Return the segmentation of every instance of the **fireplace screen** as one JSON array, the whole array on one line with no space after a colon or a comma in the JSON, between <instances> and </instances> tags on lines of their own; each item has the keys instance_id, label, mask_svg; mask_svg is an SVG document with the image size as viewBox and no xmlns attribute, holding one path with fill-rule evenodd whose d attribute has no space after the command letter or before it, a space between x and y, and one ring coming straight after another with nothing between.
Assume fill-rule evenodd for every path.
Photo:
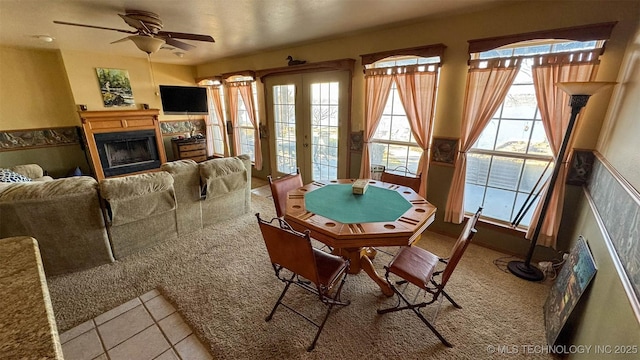
<instances>
[{"instance_id":1,"label":"fireplace screen","mask_svg":"<svg viewBox=\"0 0 640 360\"><path fill-rule=\"evenodd\" d=\"M102 134L95 134L96 143L101 163L105 176L112 176L158 168L160 165L160 161L157 148L155 130L139 130L141 131L118 132Z\"/></svg>"},{"instance_id":2,"label":"fireplace screen","mask_svg":"<svg viewBox=\"0 0 640 360\"><path fill-rule=\"evenodd\" d=\"M104 144L106 153L108 159L109 167L125 166L137 163L152 161L149 145L147 139L130 139L132 140L117 141Z\"/></svg>"}]
</instances>

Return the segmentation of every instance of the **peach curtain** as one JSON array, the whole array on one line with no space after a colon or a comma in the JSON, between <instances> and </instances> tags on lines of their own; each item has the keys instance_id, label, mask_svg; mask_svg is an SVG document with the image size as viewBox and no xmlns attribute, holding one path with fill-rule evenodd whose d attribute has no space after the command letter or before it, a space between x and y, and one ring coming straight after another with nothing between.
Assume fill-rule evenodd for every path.
<instances>
[{"instance_id":1,"label":"peach curtain","mask_svg":"<svg viewBox=\"0 0 640 360\"><path fill-rule=\"evenodd\" d=\"M460 155L457 160L445 210L444 221L460 224L464 219L464 195L467 159L466 154L476 141L485 127L504 100L519 70L521 59L515 58L505 58L503 59L479 60L470 60L470 69L468 73L464 106L461 129L460 146Z\"/></svg>"},{"instance_id":2,"label":"peach curtain","mask_svg":"<svg viewBox=\"0 0 640 360\"><path fill-rule=\"evenodd\" d=\"M249 119L255 131L254 134L254 153L255 159L254 161L256 170L262 170L262 159L261 140L259 134L259 123L256 117L254 100L252 90L252 82L243 82L238 88L241 96L245 105Z\"/></svg>"},{"instance_id":3,"label":"peach curtain","mask_svg":"<svg viewBox=\"0 0 640 360\"><path fill-rule=\"evenodd\" d=\"M435 103L435 99L437 79L437 66L435 71L417 71L417 67L408 67L406 72L395 75L395 80L397 85L398 93L407 115L414 138L423 151L422 155L419 162L418 173L422 174L419 195L426 197L427 182L429 165L429 153Z\"/></svg>"},{"instance_id":4,"label":"peach curtain","mask_svg":"<svg viewBox=\"0 0 640 360\"><path fill-rule=\"evenodd\" d=\"M360 178L371 178L370 171L371 171L369 142L375 132L381 117L390 92L393 76L387 73L387 69L372 69L365 72L365 100L364 143L361 163Z\"/></svg>"},{"instance_id":5,"label":"peach curtain","mask_svg":"<svg viewBox=\"0 0 640 360\"><path fill-rule=\"evenodd\" d=\"M555 248L557 235L561 219L567 171L567 162L571 151L566 151L563 159L557 159L558 154L569 122L572 108L568 106L570 96L556 86L557 82L578 81L594 81L599 63L598 56L603 49L597 49L578 53L568 54L552 54L535 57L532 68L535 91L542 121L549 144L555 158L562 163L547 211L536 244ZM543 201L539 201L532 218L531 224L526 235L527 240L531 238L538 222ZM543 200L549 190L547 184L545 189L539 198ZM573 135L568 142L567 149L572 149Z\"/></svg>"}]
</instances>

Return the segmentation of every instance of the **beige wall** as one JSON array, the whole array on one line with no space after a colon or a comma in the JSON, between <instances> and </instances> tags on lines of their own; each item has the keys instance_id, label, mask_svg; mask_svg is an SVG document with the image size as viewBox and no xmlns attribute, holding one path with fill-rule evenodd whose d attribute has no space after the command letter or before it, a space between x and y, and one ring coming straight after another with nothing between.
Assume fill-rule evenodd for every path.
<instances>
[{"instance_id":1,"label":"beige wall","mask_svg":"<svg viewBox=\"0 0 640 360\"><path fill-rule=\"evenodd\" d=\"M640 321L633 312L628 295L625 291L619 274L614 265L614 258L606 244L605 236L596 221L596 210L590 206L584 193L576 207L578 216L578 220L570 238L573 245L579 234L584 236L588 242L598 268L596 276L581 302L577 316L570 323L572 330L570 342L575 344L628 345L640 346ZM618 81L598 144L598 151L602 153L620 175L636 189L640 191L640 156L637 149L637 144L640 132L640 24L636 24L637 28L635 36L631 38L617 81ZM569 357L575 359L602 359L601 355L593 354L576 354ZM638 358L620 354L613 354L606 359L619 359ZM633 216L633 214L618 214L618 216ZM640 12L636 12L638 20ZM633 240L639 242L640 237Z\"/></svg>"},{"instance_id":2,"label":"beige wall","mask_svg":"<svg viewBox=\"0 0 640 360\"><path fill-rule=\"evenodd\" d=\"M0 46L0 65L2 69L0 76L0 131L71 126L81 126L80 121L75 104L86 104L89 110L106 110L139 109L142 103L147 103L152 108L161 109L160 97L156 93L158 84L183 85L195 85L195 67L191 66L152 63L153 81L147 60L76 51L57 51L16 48ZM0 167L8 167L20 164L37 163L55 177L65 176L70 171L79 166L85 174L90 171L83 151L79 145L70 145L24 150L19 150L0 152ZM123 108L104 108L96 74L96 67L126 69L129 73L136 106ZM186 120L184 116L164 115L161 111L160 120Z\"/></svg>"},{"instance_id":3,"label":"beige wall","mask_svg":"<svg viewBox=\"0 0 640 360\"><path fill-rule=\"evenodd\" d=\"M195 67L190 66L154 63L149 64L147 59L66 50L61 52L75 103L87 105L88 110L107 110L140 109L143 103L149 104L151 108L162 109L158 86L166 84L191 86L195 86ZM129 77L136 106L128 107L107 108L103 104L95 68L111 68L127 70ZM161 112L160 120L169 120L181 119L185 116L165 115Z\"/></svg>"},{"instance_id":4,"label":"beige wall","mask_svg":"<svg viewBox=\"0 0 640 360\"><path fill-rule=\"evenodd\" d=\"M637 145L640 133L640 27L630 42L620 74L616 88L598 146L598 149L631 185L636 189L640 190L640 152Z\"/></svg>"},{"instance_id":5,"label":"beige wall","mask_svg":"<svg viewBox=\"0 0 640 360\"><path fill-rule=\"evenodd\" d=\"M0 47L0 131L52 127L75 126L80 124L76 113L72 95L60 54L56 51L38 50L8 47Z\"/></svg>"},{"instance_id":6,"label":"beige wall","mask_svg":"<svg viewBox=\"0 0 640 360\"><path fill-rule=\"evenodd\" d=\"M615 81L628 39L634 30L634 24L637 17L639 3L635 1L610 1L588 2L589 6L582 6L576 11L576 1L556 1L550 2L528 1L480 12L425 21L400 27L368 32L326 41L213 62L198 67L198 76L207 76L247 69L261 69L285 66L287 55L313 62L343 58L357 59L353 85L352 130L363 129L363 76L360 65L360 55L372 52L442 43L447 46L443 59L433 135L458 137L466 77L468 53L467 40L488 37L603 22L618 21L603 57L597 80ZM600 127L606 111L610 93L593 98L577 130L576 148L595 148Z\"/></svg>"},{"instance_id":7,"label":"beige wall","mask_svg":"<svg viewBox=\"0 0 640 360\"><path fill-rule=\"evenodd\" d=\"M576 1L527 1L479 12L422 21L398 27L364 32L343 37L299 46L226 59L198 66L197 71L199 77L249 69L255 70L285 66L287 55L313 62L347 58L357 59L353 80L352 131L362 130L363 126L364 96L364 81L359 55L380 51L442 43L446 45L440 77L433 136L459 137L466 79L468 54L468 40L481 38L614 21L618 22L614 29L603 56L597 79L601 81L615 81L629 40L635 31L640 5L639 1L594 1L576 11ZM606 113L612 89L592 97L580 117L576 132L575 148L595 148L602 123ZM529 244L522 233L507 233L487 228L479 231L474 241L490 247L517 254L525 254ZM431 166L429 176L428 200L439 208L439 214L443 214L452 176L451 168L442 166ZM455 235L459 233L460 226L443 222L443 216L437 216L430 229L443 233ZM351 153L351 177L357 177L360 158L359 154ZM553 251L539 249L534 254L534 259L547 257L553 255ZM573 209L575 198L565 204L568 209ZM265 157L265 173L269 173L269 160ZM568 245L564 238L559 245ZM567 217L573 217L573 213L566 213Z\"/></svg>"},{"instance_id":8,"label":"beige wall","mask_svg":"<svg viewBox=\"0 0 640 360\"><path fill-rule=\"evenodd\" d=\"M571 344L582 345L632 345L640 346L640 322L634 314L610 253L605 243L605 239L596 221L593 210L583 195L583 199L577 209L579 216L578 223L572 238L577 239L578 235L582 235L587 241L597 267L597 273L589 287L581 299L567 325L570 330L568 340ZM586 354L572 354L569 359L637 359L638 355L618 354L610 354L605 357L593 352Z\"/></svg>"}]
</instances>

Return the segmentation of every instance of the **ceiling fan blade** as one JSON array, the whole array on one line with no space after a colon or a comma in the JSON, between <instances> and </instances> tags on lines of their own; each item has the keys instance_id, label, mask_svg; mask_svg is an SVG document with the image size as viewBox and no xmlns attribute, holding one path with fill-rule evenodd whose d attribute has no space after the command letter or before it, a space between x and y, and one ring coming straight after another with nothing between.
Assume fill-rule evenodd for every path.
<instances>
[{"instance_id":1,"label":"ceiling fan blade","mask_svg":"<svg viewBox=\"0 0 640 360\"><path fill-rule=\"evenodd\" d=\"M172 38L167 37L162 39L166 40L166 44L170 45L183 50L188 51L195 48L195 46L186 43Z\"/></svg>"},{"instance_id":2,"label":"ceiling fan blade","mask_svg":"<svg viewBox=\"0 0 640 360\"><path fill-rule=\"evenodd\" d=\"M128 41L126 40L130 40L130 37L126 36L128 37L125 37L121 39L111 42L110 44L113 44Z\"/></svg>"},{"instance_id":3,"label":"ceiling fan blade","mask_svg":"<svg viewBox=\"0 0 640 360\"><path fill-rule=\"evenodd\" d=\"M115 31L125 33L132 34L136 34L139 32L135 31L132 31L119 29L90 25L73 23L60 21L52 21L57 24L68 25L83 27L92 28L98 29Z\"/></svg>"},{"instance_id":4,"label":"ceiling fan blade","mask_svg":"<svg viewBox=\"0 0 640 360\"><path fill-rule=\"evenodd\" d=\"M189 40L209 42L215 42L211 36L207 35L203 35L186 33L174 32L162 31L158 31L157 35L162 37L169 38Z\"/></svg>"}]
</instances>

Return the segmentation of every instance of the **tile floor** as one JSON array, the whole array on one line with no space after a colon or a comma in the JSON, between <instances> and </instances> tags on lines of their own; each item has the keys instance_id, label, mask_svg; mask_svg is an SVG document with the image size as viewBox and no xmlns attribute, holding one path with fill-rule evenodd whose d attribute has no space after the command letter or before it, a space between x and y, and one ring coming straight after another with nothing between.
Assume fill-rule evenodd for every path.
<instances>
[{"instance_id":1,"label":"tile floor","mask_svg":"<svg viewBox=\"0 0 640 360\"><path fill-rule=\"evenodd\" d=\"M157 290L153 290L71 329L60 335L65 360L147 360L188 360L213 359L206 348L198 339L174 308ZM252 178L252 193L269 198L271 194L267 180Z\"/></svg>"},{"instance_id":2,"label":"tile floor","mask_svg":"<svg viewBox=\"0 0 640 360\"><path fill-rule=\"evenodd\" d=\"M207 360L213 358L207 349L199 340L172 305L157 291L157 290L153 290L102 314L60 335L60 339L65 360L150 360L154 359L159 360Z\"/></svg>"}]
</instances>

